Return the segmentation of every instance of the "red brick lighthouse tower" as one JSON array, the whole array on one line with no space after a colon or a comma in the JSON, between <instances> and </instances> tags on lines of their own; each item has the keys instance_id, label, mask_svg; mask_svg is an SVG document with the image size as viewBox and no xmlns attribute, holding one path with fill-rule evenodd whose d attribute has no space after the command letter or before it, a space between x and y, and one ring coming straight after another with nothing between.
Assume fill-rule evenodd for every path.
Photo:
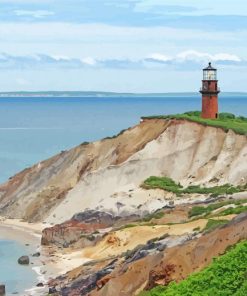
<instances>
[{"instance_id":1,"label":"red brick lighthouse tower","mask_svg":"<svg viewBox=\"0 0 247 296\"><path fill-rule=\"evenodd\" d=\"M202 87L200 91L202 95L202 112L201 117L203 118L214 119L218 118L218 95L220 91L218 87L217 73L217 69L213 68L211 64L212 63L209 63L208 67L203 69L203 74Z\"/></svg>"}]
</instances>

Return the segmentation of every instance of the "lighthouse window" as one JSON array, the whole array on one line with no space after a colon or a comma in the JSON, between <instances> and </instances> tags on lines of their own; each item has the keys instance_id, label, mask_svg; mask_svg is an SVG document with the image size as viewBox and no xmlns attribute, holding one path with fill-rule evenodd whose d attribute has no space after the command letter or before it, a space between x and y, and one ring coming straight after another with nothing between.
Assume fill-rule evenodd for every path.
<instances>
[{"instance_id":1,"label":"lighthouse window","mask_svg":"<svg viewBox=\"0 0 247 296\"><path fill-rule=\"evenodd\" d=\"M204 70L203 77L204 75L203 79L206 80L217 80L217 76L216 71L212 70Z\"/></svg>"}]
</instances>

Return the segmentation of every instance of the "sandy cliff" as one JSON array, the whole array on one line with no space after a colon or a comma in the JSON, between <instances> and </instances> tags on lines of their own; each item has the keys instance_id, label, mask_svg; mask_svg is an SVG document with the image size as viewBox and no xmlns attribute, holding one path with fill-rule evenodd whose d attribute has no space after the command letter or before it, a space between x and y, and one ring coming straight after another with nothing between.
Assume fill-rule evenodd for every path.
<instances>
[{"instance_id":1,"label":"sandy cliff","mask_svg":"<svg viewBox=\"0 0 247 296\"><path fill-rule=\"evenodd\" d=\"M207 127L193 122L152 119L145 121L138 125L123 132L118 136L89 144L85 143L69 151L62 152L54 157L25 170L13 177L6 183L0 186L0 214L6 216L17 218L23 218L29 221L45 221L49 223L60 223L69 219L76 213L89 209L99 210L122 216L136 213L140 214L153 211L166 205L171 195L158 190L148 191L140 189L140 184L147 178L152 175L160 176L165 175L185 185L192 183L212 185L228 183L239 184L247 182L247 138L230 131L226 133L221 128Z\"/></svg>"},{"instance_id":2,"label":"sandy cliff","mask_svg":"<svg viewBox=\"0 0 247 296\"><path fill-rule=\"evenodd\" d=\"M50 281L50 294L67 296L86 295L137 295L141 290L150 288L158 284L166 285L172 280L180 281L192 272L200 270L209 264L213 257L221 254L230 246L247 237L246 220L247 192L241 192L233 197L225 196L211 197L201 194L185 194L179 197L174 194L158 189L147 190L140 186L149 176L166 176L171 178L185 186L199 184L207 187L229 183L235 185L245 185L247 181L247 137L233 132L182 120L149 119L132 128L122 132L117 136L92 143L84 143L68 151L64 151L53 157L21 172L0 187L0 216L23 219L30 222L39 222L39 230L43 229L41 242L49 248L53 257L53 248L59 247L64 257L69 256L69 265L65 270L70 272ZM220 203L205 215L189 215L196 202L199 207L205 207L212 203ZM239 207L240 212L224 214L224 210ZM208 229L213 220L217 228ZM81 266L82 262L88 262Z\"/></svg>"}]
</instances>

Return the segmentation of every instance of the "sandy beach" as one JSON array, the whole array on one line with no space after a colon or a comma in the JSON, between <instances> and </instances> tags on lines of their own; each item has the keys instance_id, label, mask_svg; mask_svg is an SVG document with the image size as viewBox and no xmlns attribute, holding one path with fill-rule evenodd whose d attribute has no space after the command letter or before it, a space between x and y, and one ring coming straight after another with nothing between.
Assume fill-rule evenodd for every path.
<instances>
[{"instance_id":1,"label":"sandy beach","mask_svg":"<svg viewBox=\"0 0 247 296\"><path fill-rule=\"evenodd\" d=\"M82 257L80 251L67 250L63 251L54 247L43 247L40 243L43 228L50 226L42 223L29 223L21 221L17 219L7 219L3 217L0 217L0 239L15 240L28 247L29 255L33 266L32 268L37 274L37 284L40 283L46 284L49 280L67 272L77 267L90 260ZM32 288L26 291L24 295L47 295L48 287L43 288ZM36 252L40 252L41 256L37 258L30 256Z\"/></svg>"}]
</instances>

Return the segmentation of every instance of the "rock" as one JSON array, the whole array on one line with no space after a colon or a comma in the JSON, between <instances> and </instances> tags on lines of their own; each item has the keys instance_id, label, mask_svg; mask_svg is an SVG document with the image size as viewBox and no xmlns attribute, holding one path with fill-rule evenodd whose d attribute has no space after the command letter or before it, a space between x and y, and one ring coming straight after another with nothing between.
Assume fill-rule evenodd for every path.
<instances>
[{"instance_id":1,"label":"rock","mask_svg":"<svg viewBox=\"0 0 247 296\"><path fill-rule=\"evenodd\" d=\"M175 203L172 199L170 202L169 200L169 207L174 207Z\"/></svg>"},{"instance_id":2,"label":"rock","mask_svg":"<svg viewBox=\"0 0 247 296\"><path fill-rule=\"evenodd\" d=\"M175 271L175 265L173 264L167 264L167 265L162 262L161 262L160 266L157 266L156 269L150 271L148 283L146 287L147 290L151 289L157 286L158 285L166 286L167 285L172 281L172 275Z\"/></svg>"},{"instance_id":3,"label":"rock","mask_svg":"<svg viewBox=\"0 0 247 296\"><path fill-rule=\"evenodd\" d=\"M35 286L40 287L44 287L44 284L43 283L39 283Z\"/></svg>"},{"instance_id":4,"label":"rock","mask_svg":"<svg viewBox=\"0 0 247 296\"><path fill-rule=\"evenodd\" d=\"M32 255L34 257L40 257L41 254L39 253L41 252L37 252Z\"/></svg>"},{"instance_id":5,"label":"rock","mask_svg":"<svg viewBox=\"0 0 247 296\"><path fill-rule=\"evenodd\" d=\"M0 296L4 296L6 292L5 285L1 284L0 285Z\"/></svg>"},{"instance_id":6,"label":"rock","mask_svg":"<svg viewBox=\"0 0 247 296\"><path fill-rule=\"evenodd\" d=\"M49 290L49 295L52 294L56 293L57 291L55 287L50 287Z\"/></svg>"},{"instance_id":7,"label":"rock","mask_svg":"<svg viewBox=\"0 0 247 296\"><path fill-rule=\"evenodd\" d=\"M21 265L29 265L30 261L30 260L28 256L23 256L18 259L18 263Z\"/></svg>"},{"instance_id":8,"label":"rock","mask_svg":"<svg viewBox=\"0 0 247 296\"><path fill-rule=\"evenodd\" d=\"M164 251L167 247L167 245L166 244L162 244L158 246L157 249L157 250L161 252Z\"/></svg>"}]
</instances>

